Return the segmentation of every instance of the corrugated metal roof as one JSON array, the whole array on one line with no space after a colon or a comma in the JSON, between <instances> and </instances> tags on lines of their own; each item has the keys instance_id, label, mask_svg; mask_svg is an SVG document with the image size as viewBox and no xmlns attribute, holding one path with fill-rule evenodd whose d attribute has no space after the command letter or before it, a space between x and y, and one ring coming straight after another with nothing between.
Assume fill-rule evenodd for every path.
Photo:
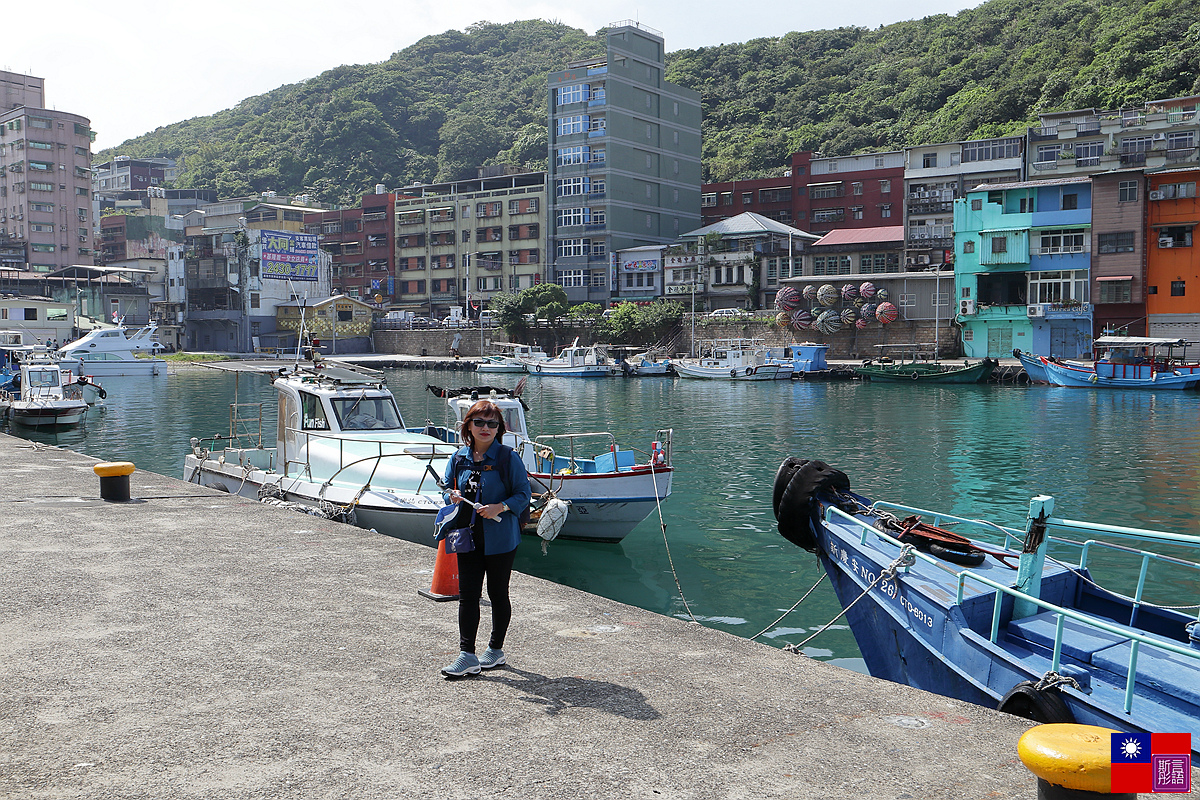
<instances>
[{"instance_id":1,"label":"corrugated metal roof","mask_svg":"<svg viewBox=\"0 0 1200 800\"><path fill-rule=\"evenodd\" d=\"M1008 183L987 183L978 185L969 191L1002 191L1012 189L1017 189L1090 183L1090 176L1074 176L1060 178Z\"/></svg>"},{"instance_id":2,"label":"corrugated metal roof","mask_svg":"<svg viewBox=\"0 0 1200 800\"><path fill-rule=\"evenodd\" d=\"M813 246L858 244L904 241L904 225L852 229L841 229L830 232L813 244Z\"/></svg>"},{"instance_id":3,"label":"corrugated metal roof","mask_svg":"<svg viewBox=\"0 0 1200 800\"><path fill-rule=\"evenodd\" d=\"M752 212L744 212L735 216L683 234L682 237L697 237L718 232L724 236L748 236L766 234L787 235L815 240L818 236L787 225Z\"/></svg>"}]
</instances>

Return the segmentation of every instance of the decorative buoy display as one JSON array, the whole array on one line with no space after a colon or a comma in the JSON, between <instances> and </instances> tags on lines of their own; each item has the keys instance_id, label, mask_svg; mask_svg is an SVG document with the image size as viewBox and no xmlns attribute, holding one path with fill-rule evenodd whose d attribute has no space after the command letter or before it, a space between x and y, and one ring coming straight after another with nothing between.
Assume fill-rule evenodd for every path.
<instances>
[{"instance_id":1,"label":"decorative buoy display","mask_svg":"<svg viewBox=\"0 0 1200 800\"><path fill-rule=\"evenodd\" d=\"M875 315L877 320L881 323L888 324L898 319L898 309L892 304L888 302L884 302L879 304Z\"/></svg>"},{"instance_id":2,"label":"decorative buoy display","mask_svg":"<svg viewBox=\"0 0 1200 800\"><path fill-rule=\"evenodd\" d=\"M836 333L840 329L842 325L839 313L834 310L825 310L819 315L814 323L814 328L820 332L829 335Z\"/></svg>"},{"instance_id":3,"label":"decorative buoy display","mask_svg":"<svg viewBox=\"0 0 1200 800\"><path fill-rule=\"evenodd\" d=\"M775 307L777 310L790 312L795 310L800 306L802 299L800 292L791 286L786 286L779 289L775 298Z\"/></svg>"},{"instance_id":4,"label":"decorative buoy display","mask_svg":"<svg viewBox=\"0 0 1200 800\"><path fill-rule=\"evenodd\" d=\"M846 284L841 287L840 293L843 300L850 301L857 297L859 293L858 289L859 288L852 284Z\"/></svg>"},{"instance_id":5,"label":"decorative buoy display","mask_svg":"<svg viewBox=\"0 0 1200 800\"><path fill-rule=\"evenodd\" d=\"M877 305L873 303L867 303L860 309L860 314L862 318L869 321L875 319L875 315L877 310Z\"/></svg>"},{"instance_id":6,"label":"decorative buoy display","mask_svg":"<svg viewBox=\"0 0 1200 800\"><path fill-rule=\"evenodd\" d=\"M841 324L848 325L854 324L859 315L856 309L852 308L846 308L841 311L840 316Z\"/></svg>"},{"instance_id":7,"label":"decorative buoy display","mask_svg":"<svg viewBox=\"0 0 1200 800\"><path fill-rule=\"evenodd\" d=\"M824 284L817 291L817 300L824 306L828 307L832 306L837 302L839 295L837 288L830 284Z\"/></svg>"},{"instance_id":8,"label":"decorative buoy display","mask_svg":"<svg viewBox=\"0 0 1200 800\"><path fill-rule=\"evenodd\" d=\"M874 299L881 301L887 300L889 297L889 293L887 289L883 287L877 289Z\"/></svg>"},{"instance_id":9,"label":"decorative buoy display","mask_svg":"<svg viewBox=\"0 0 1200 800\"><path fill-rule=\"evenodd\" d=\"M792 322L793 316L790 312L781 310L777 314L775 318L775 322L778 327L787 328Z\"/></svg>"},{"instance_id":10,"label":"decorative buoy display","mask_svg":"<svg viewBox=\"0 0 1200 800\"><path fill-rule=\"evenodd\" d=\"M814 301L817 297L818 290L816 286L811 284L805 286L802 291L802 295L804 299L810 302Z\"/></svg>"},{"instance_id":11,"label":"decorative buoy display","mask_svg":"<svg viewBox=\"0 0 1200 800\"><path fill-rule=\"evenodd\" d=\"M806 330L812 327L813 318L810 312L805 309L798 309L791 315L791 324L795 330Z\"/></svg>"},{"instance_id":12,"label":"decorative buoy display","mask_svg":"<svg viewBox=\"0 0 1200 800\"><path fill-rule=\"evenodd\" d=\"M864 281L859 287L859 294L864 298L870 299L876 295L876 287L871 281Z\"/></svg>"},{"instance_id":13,"label":"decorative buoy display","mask_svg":"<svg viewBox=\"0 0 1200 800\"><path fill-rule=\"evenodd\" d=\"M103 500L111 502L126 502L130 500L130 481L129 477L136 469L132 462L104 462L94 465L93 470L100 479L100 495Z\"/></svg>"}]
</instances>

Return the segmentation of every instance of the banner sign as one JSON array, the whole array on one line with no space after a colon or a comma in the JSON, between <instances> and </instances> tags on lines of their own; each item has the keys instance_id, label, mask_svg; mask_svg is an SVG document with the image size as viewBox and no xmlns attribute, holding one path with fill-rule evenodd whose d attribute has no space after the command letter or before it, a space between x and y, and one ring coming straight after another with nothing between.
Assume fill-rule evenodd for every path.
<instances>
[{"instance_id":1,"label":"banner sign","mask_svg":"<svg viewBox=\"0 0 1200 800\"><path fill-rule=\"evenodd\" d=\"M260 232L261 256L261 274L263 279L287 279L307 281L318 281L318 236L314 234L306 234L278 231L265 231Z\"/></svg>"},{"instance_id":2,"label":"banner sign","mask_svg":"<svg viewBox=\"0 0 1200 800\"><path fill-rule=\"evenodd\" d=\"M622 271L627 272L641 272L656 271L660 268L658 259L647 259L641 260L628 261L622 264Z\"/></svg>"}]
</instances>

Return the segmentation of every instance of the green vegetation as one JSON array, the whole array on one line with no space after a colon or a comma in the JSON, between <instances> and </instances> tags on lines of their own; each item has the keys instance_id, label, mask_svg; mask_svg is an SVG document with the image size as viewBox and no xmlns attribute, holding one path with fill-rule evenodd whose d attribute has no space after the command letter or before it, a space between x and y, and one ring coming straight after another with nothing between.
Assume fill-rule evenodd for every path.
<instances>
[{"instance_id":1,"label":"green vegetation","mask_svg":"<svg viewBox=\"0 0 1200 800\"><path fill-rule=\"evenodd\" d=\"M623 303L615 306L608 319L600 323L597 332L598 339L617 344L644 345L664 341L679 327L684 313L684 307L678 302L657 301L646 305L640 305L633 303Z\"/></svg>"},{"instance_id":2,"label":"green vegetation","mask_svg":"<svg viewBox=\"0 0 1200 800\"><path fill-rule=\"evenodd\" d=\"M1091 107L1109 108L1200 92L1200 5L1194 0L989 0L975 9L884 26L803 32L668 54L667 78L701 92L704 101L704 180L717 181L780 174L792 152L811 149L834 155L969 138L1020 134L1041 111ZM115 155L184 157L186 167L178 187L215 189L224 197L266 190L313 193L322 201L350 202L379 181L393 188L417 182L473 177L477 165L506 163L529 169L546 168L546 73L564 68L567 62L604 53L603 38L557 23L533 20L500 25L485 23L425 38L378 64L344 66L245 100L227 111L166 126L95 156L100 161Z\"/></svg>"}]
</instances>

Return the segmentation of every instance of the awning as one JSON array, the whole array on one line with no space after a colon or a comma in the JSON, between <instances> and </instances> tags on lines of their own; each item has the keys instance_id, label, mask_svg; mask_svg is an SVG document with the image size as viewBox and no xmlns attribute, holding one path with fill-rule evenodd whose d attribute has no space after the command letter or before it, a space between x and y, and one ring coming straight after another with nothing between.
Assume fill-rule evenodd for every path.
<instances>
[{"instance_id":1,"label":"awning","mask_svg":"<svg viewBox=\"0 0 1200 800\"><path fill-rule=\"evenodd\" d=\"M1095 278L1098 282L1113 281L1132 281L1134 276L1130 275L1123 276L1104 276Z\"/></svg>"},{"instance_id":2,"label":"awning","mask_svg":"<svg viewBox=\"0 0 1200 800\"><path fill-rule=\"evenodd\" d=\"M1159 229L1171 227L1192 227L1200 225L1200 222L1194 221L1188 221L1184 222L1172 222L1156 224L1152 224L1150 227L1154 229Z\"/></svg>"}]
</instances>

